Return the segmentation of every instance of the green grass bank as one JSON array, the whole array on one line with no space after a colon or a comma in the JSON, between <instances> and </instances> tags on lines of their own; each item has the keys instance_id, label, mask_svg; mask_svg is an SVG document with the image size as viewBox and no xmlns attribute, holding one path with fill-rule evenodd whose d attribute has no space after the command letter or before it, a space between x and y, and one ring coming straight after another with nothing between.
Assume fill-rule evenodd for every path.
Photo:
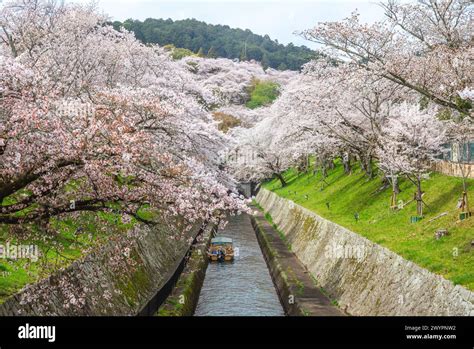
<instances>
[{"instance_id":1,"label":"green grass bank","mask_svg":"<svg viewBox=\"0 0 474 349\"><path fill-rule=\"evenodd\" d=\"M264 183L263 187L308 209L327 219L339 224L389 249L407 259L427 269L471 290L474 290L474 247L471 243L474 239L474 217L463 221L459 220L459 210L455 207L462 192L462 179L443 175L438 173L432 173L429 179L424 180L422 186L425 193L423 198L427 205L424 218L416 223L410 223L410 217L416 215L416 202L411 202L402 209L395 211L390 208L391 187L381 190L382 185L380 176L369 180L356 165L351 175L346 175L342 165L337 163L335 169L330 170L326 179L322 182L320 173L298 173L293 169L286 172L284 177L288 184L282 188L280 182L276 179ZM407 203L412 200L415 188L409 180L400 179L401 192L397 198ZM435 240L435 232L440 229L447 229L450 234ZM469 180L469 196L474 204L474 180ZM436 219L431 220L444 212L448 214Z\"/></svg>"}]
</instances>

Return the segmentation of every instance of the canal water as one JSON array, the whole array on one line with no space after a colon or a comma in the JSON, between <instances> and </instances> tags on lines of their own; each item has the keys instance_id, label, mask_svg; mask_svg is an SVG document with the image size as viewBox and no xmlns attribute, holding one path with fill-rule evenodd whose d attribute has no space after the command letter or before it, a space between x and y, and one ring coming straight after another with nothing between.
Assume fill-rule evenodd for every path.
<instances>
[{"instance_id":1,"label":"canal water","mask_svg":"<svg viewBox=\"0 0 474 349\"><path fill-rule=\"evenodd\" d=\"M215 262L209 263L197 307L194 316L284 316L284 311L280 303L265 261L261 251L251 223L250 218L246 213L238 216L229 217L229 223L223 230L218 232L217 236L231 237L234 241L234 248L238 250L238 254L233 262L219 263Z\"/></svg>"}]
</instances>

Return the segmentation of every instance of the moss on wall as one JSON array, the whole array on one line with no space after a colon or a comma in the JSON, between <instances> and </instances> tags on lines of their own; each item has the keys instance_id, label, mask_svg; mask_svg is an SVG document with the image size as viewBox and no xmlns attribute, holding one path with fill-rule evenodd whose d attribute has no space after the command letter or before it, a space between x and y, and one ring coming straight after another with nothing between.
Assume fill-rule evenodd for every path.
<instances>
[{"instance_id":1,"label":"moss on wall","mask_svg":"<svg viewBox=\"0 0 474 349\"><path fill-rule=\"evenodd\" d=\"M329 296L347 312L354 315L409 315L426 316L455 315L474 316L474 293L403 258L399 255L366 238L332 222L265 189L261 189L255 200L273 217L274 222L292 244L292 250L311 273ZM336 246L345 252L347 247L349 252L359 248L363 251L363 255L334 255L330 251L331 246Z\"/></svg>"},{"instance_id":2,"label":"moss on wall","mask_svg":"<svg viewBox=\"0 0 474 349\"><path fill-rule=\"evenodd\" d=\"M193 316L198 301L201 289L203 284L208 263L206 252L211 239L214 235L215 231L215 227L209 226L203 233L201 242L194 245L188 260L187 264L173 290L162 306L157 310L156 316Z\"/></svg>"},{"instance_id":3,"label":"moss on wall","mask_svg":"<svg viewBox=\"0 0 474 349\"><path fill-rule=\"evenodd\" d=\"M162 288L177 268L189 248L189 238L197 235L202 225L199 223L178 241L169 237L182 235L180 231L182 227L179 221L174 221L149 229L143 228L142 234L136 238L135 246L130 250L132 263L123 263L118 267L110 261L121 252L119 241L113 241L82 259L75 262L69 267L29 287L0 305L0 316L17 315L59 315L63 316L74 315L88 316L107 315L138 315ZM68 295L63 287L66 283L69 292L85 299L85 304L68 304ZM131 239L124 235L122 239Z\"/></svg>"}]
</instances>

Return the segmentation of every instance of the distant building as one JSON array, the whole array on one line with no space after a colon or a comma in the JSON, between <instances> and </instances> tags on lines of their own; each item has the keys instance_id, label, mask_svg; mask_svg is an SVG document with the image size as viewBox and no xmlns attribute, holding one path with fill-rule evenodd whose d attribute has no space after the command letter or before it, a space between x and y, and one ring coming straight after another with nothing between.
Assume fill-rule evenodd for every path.
<instances>
[{"instance_id":1,"label":"distant building","mask_svg":"<svg viewBox=\"0 0 474 349\"><path fill-rule=\"evenodd\" d=\"M465 144L453 143L448 143L444 145L445 150L442 155L440 155L439 159L452 162L461 163L474 163L474 140Z\"/></svg>"}]
</instances>

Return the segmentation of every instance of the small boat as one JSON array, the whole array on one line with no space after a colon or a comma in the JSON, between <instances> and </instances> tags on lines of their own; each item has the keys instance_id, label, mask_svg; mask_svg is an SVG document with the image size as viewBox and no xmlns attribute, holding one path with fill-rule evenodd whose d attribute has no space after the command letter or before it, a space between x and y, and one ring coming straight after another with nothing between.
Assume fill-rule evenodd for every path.
<instances>
[{"instance_id":1,"label":"small boat","mask_svg":"<svg viewBox=\"0 0 474 349\"><path fill-rule=\"evenodd\" d=\"M211 243L207 253L208 257L210 261L218 261L222 262L227 261L232 261L234 258L233 240L231 238L223 237L218 237L211 239Z\"/></svg>"}]
</instances>

